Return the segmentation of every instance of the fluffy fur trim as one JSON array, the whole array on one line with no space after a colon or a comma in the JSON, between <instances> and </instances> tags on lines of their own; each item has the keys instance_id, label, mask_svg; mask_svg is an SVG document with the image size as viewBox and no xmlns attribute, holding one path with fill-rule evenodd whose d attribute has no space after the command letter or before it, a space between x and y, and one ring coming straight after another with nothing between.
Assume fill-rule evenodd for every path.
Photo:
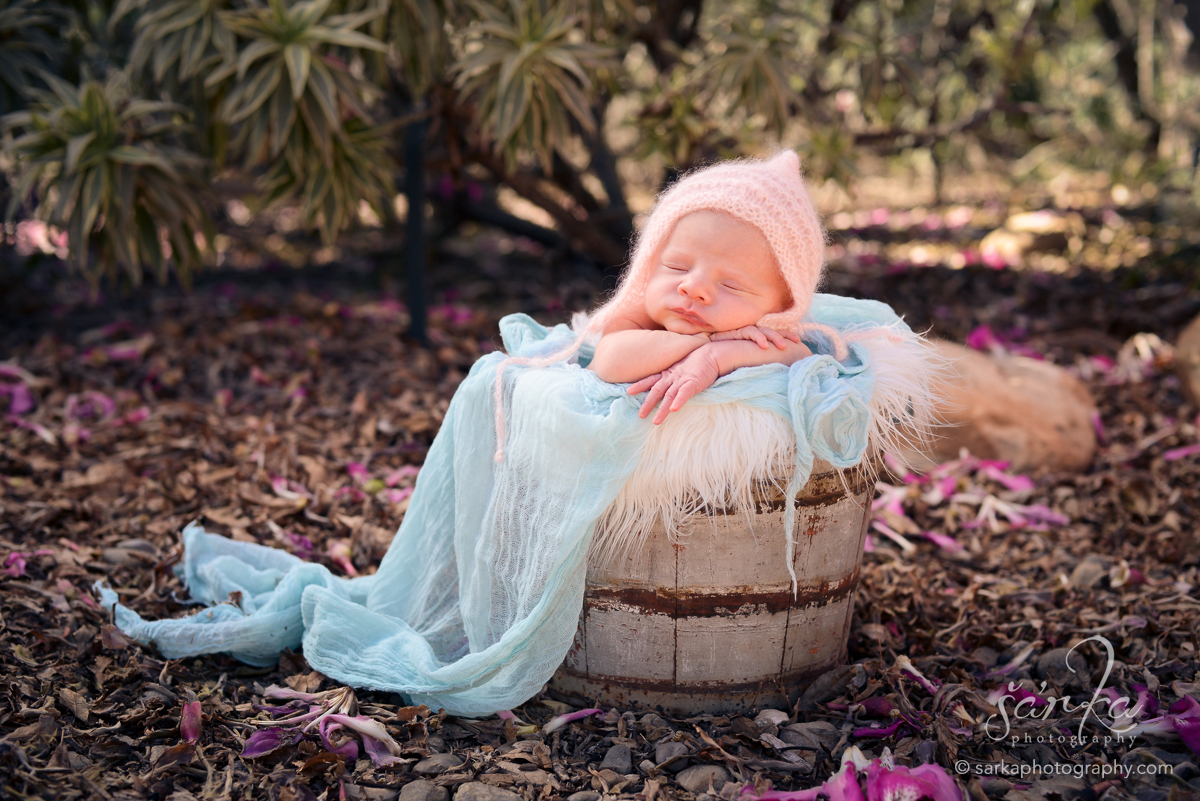
<instances>
[{"instance_id":1,"label":"fluffy fur trim","mask_svg":"<svg viewBox=\"0 0 1200 801\"><path fill-rule=\"evenodd\" d=\"M603 563L637 549L655 525L662 524L673 542L680 541L695 514L705 508L716 508L753 518L755 485L772 484L783 492L795 470L795 435L789 421L772 412L738 404L707 406L688 404L652 430L633 473L598 523L591 556L595 563ZM897 454L924 448L936 424L933 379L940 366L925 339L903 328L874 326L837 332L846 344L858 344L868 351L876 380L872 399L868 454L859 468L873 471L879 454Z\"/></svg>"}]
</instances>

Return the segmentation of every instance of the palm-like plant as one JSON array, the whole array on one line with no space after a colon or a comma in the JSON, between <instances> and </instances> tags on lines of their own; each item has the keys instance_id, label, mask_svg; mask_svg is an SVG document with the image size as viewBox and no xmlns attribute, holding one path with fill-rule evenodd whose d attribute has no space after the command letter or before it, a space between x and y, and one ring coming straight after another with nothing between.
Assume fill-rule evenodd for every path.
<instances>
[{"instance_id":1,"label":"palm-like plant","mask_svg":"<svg viewBox=\"0 0 1200 801\"><path fill-rule=\"evenodd\" d=\"M229 0L120 0L109 22L110 31L126 15L136 10L141 12L134 25L135 37L128 63L138 73L149 67L155 83L162 83L174 67L176 80L181 84L224 63L235 63L237 55L237 43L235 35L226 25L220 13L230 6Z\"/></svg>"},{"instance_id":2,"label":"palm-like plant","mask_svg":"<svg viewBox=\"0 0 1200 801\"><path fill-rule=\"evenodd\" d=\"M7 146L19 169L18 187L7 209L10 219L22 202L34 196L38 216L68 232L70 265L89 278L94 290L104 273L115 277L120 266L134 285L140 284L146 266L163 282L172 263L183 280L201 263L200 236L211 238L209 218L199 200L196 182L190 178L201 160L171 143L186 127L175 119L180 106L130 97L126 77L118 72L104 83L88 79L77 87L47 74L50 90L32 90L34 100L29 109L5 116L0 127L16 136Z\"/></svg>"},{"instance_id":3,"label":"palm-like plant","mask_svg":"<svg viewBox=\"0 0 1200 801\"><path fill-rule=\"evenodd\" d=\"M740 17L730 17L716 29L712 44L715 53L706 60L701 71L701 80L707 84L709 93L727 96L733 107L763 115L768 126L780 133L790 117L796 94L788 81L793 70L788 64L794 63L795 35L778 20L756 18L748 23Z\"/></svg>"},{"instance_id":4,"label":"palm-like plant","mask_svg":"<svg viewBox=\"0 0 1200 801\"><path fill-rule=\"evenodd\" d=\"M0 0L0 114L8 113L24 105L24 99L32 88L41 83L34 77L47 67L55 48L44 27L54 22L55 14L46 3L38 3L34 0Z\"/></svg>"},{"instance_id":5,"label":"palm-like plant","mask_svg":"<svg viewBox=\"0 0 1200 801\"><path fill-rule=\"evenodd\" d=\"M246 168L268 164L267 199L274 202L304 190L304 224L318 228L328 243L364 199L376 206L390 184L391 176L383 129L376 128L367 107L371 88L353 76L338 52L385 51L383 42L356 30L380 14L379 7L352 14L331 14L331 0L307 0L288 6L281 0L270 0L268 7L217 14L229 29L249 42L238 49L236 60L228 60L208 75L205 82L211 88L230 81L217 112L219 119L238 128L231 149L241 154Z\"/></svg>"},{"instance_id":6,"label":"palm-like plant","mask_svg":"<svg viewBox=\"0 0 1200 801\"><path fill-rule=\"evenodd\" d=\"M612 52L582 39L579 16L573 12L574 3L543 0L509 0L505 8L477 1L472 5L479 19L465 31L466 54L455 67L456 83L465 95L478 99L478 116L486 135L505 156L511 171L521 150L536 153L548 174L555 147L563 144L570 136L570 120L574 120L585 132L592 133L596 126L588 96L594 71L611 63Z\"/></svg>"}]
</instances>

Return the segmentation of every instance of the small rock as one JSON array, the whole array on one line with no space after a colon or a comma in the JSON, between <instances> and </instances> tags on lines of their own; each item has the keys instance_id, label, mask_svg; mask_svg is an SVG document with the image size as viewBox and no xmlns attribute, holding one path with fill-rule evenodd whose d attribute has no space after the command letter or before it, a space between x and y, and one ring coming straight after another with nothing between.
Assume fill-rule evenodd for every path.
<instances>
[{"instance_id":1,"label":"small rock","mask_svg":"<svg viewBox=\"0 0 1200 801\"><path fill-rule=\"evenodd\" d=\"M1079 472L1091 462L1097 445L1092 420L1098 409L1085 384L1057 365L1020 356L985 354L951 342L931 340L933 359L947 366L933 384L938 401L934 416L945 424L937 428L932 441L920 452L907 452L903 454L917 470L958 458L963 447L976 457L1009 461L1013 470L1020 472L1042 467L1057 471Z\"/></svg>"},{"instance_id":2,"label":"small rock","mask_svg":"<svg viewBox=\"0 0 1200 801\"><path fill-rule=\"evenodd\" d=\"M521 801L521 797L514 792L479 782L469 782L460 786L454 795L454 801Z\"/></svg>"},{"instance_id":3,"label":"small rock","mask_svg":"<svg viewBox=\"0 0 1200 801\"><path fill-rule=\"evenodd\" d=\"M599 801L602 795L598 792L584 790L586 791L578 791L567 797L566 801Z\"/></svg>"},{"instance_id":4,"label":"small rock","mask_svg":"<svg viewBox=\"0 0 1200 801\"><path fill-rule=\"evenodd\" d=\"M655 764L660 765L675 757L682 757L689 753L687 746L682 742L668 741L655 746ZM680 759L666 766L666 770L677 773L686 767L688 761L685 757Z\"/></svg>"},{"instance_id":5,"label":"small rock","mask_svg":"<svg viewBox=\"0 0 1200 801\"><path fill-rule=\"evenodd\" d=\"M760 729L767 729L773 726L781 726L789 720L789 714L780 710L768 709L763 709L753 721Z\"/></svg>"},{"instance_id":6,"label":"small rock","mask_svg":"<svg viewBox=\"0 0 1200 801\"><path fill-rule=\"evenodd\" d=\"M668 722L660 716L654 713L647 713L640 718L638 722L639 727L644 730L649 728L662 727L669 727Z\"/></svg>"},{"instance_id":7,"label":"small rock","mask_svg":"<svg viewBox=\"0 0 1200 801\"><path fill-rule=\"evenodd\" d=\"M362 786L348 783L343 785L342 795L348 801L395 801L397 794L392 788L381 788Z\"/></svg>"},{"instance_id":8,"label":"small rock","mask_svg":"<svg viewBox=\"0 0 1200 801\"><path fill-rule=\"evenodd\" d=\"M709 792L710 788L714 791L719 791L730 779L730 775L724 767L713 765L698 765L685 769L676 776L676 782L685 789L698 795L702 793Z\"/></svg>"},{"instance_id":9,"label":"small rock","mask_svg":"<svg viewBox=\"0 0 1200 801\"><path fill-rule=\"evenodd\" d=\"M632 754L628 745L615 744L608 751L597 769L601 771L608 769L620 774L629 774L632 770Z\"/></svg>"},{"instance_id":10,"label":"small rock","mask_svg":"<svg viewBox=\"0 0 1200 801\"><path fill-rule=\"evenodd\" d=\"M1073 570L1069 580L1071 585L1077 589L1092 589L1102 578L1108 574L1111 564L1108 560L1095 554L1090 554L1077 564Z\"/></svg>"},{"instance_id":11,"label":"small rock","mask_svg":"<svg viewBox=\"0 0 1200 801\"><path fill-rule=\"evenodd\" d=\"M462 757L446 753L436 753L418 762L413 768L413 772L424 775L436 775L462 765L464 761Z\"/></svg>"},{"instance_id":12,"label":"small rock","mask_svg":"<svg viewBox=\"0 0 1200 801\"><path fill-rule=\"evenodd\" d=\"M605 784L610 789L624 781L624 776L610 769L604 769L598 771L592 778L592 788L598 792L604 792Z\"/></svg>"},{"instance_id":13,"label":"small rock","mask_svg":"<svg viewBox=\"0 0 1200 801\"><path fill-rule=\"evenodd\" d=\"M1038 677L1062 687L1084 687L1090 685L1090 676L1086 660L1079 650L1072 651L1067 648L1057 648L1042 654L1037 660L1035 669ZM1068 657L1071 661L1068 668Z\"/></svg>"},{"instance_id":14,"label":"small rock","mask_svg":"<svg viewBox=\"0 0 1200 801\"><path fill-rule=\"evenodd\" d=\"M445 752L447 750L446 741L442 736L436 735L429 735L426 740L426 746L430 752L435 753Z\"/></svg>"},{"instance_id":15,"label":"small rock","mask_svg":"<svg viewBox=\"0 0 1200 801\"><path fill-rule=\"evenodd\" d=\"M657 767L654 762L648 759L646 759L639 763L638 768L641 772L645 773L655 769Z\"/></svg>"},{"instance_id":16,"label":"small rock","mask_svg":"<svg viewBox=\"0 0 1200 801\"><path fill-rule=\"evenodd\" d=\"M427 780L418 780L409 783L402 788L399 795L399 801L448 801L448 790Z\"/></svg>"}]
</instances>

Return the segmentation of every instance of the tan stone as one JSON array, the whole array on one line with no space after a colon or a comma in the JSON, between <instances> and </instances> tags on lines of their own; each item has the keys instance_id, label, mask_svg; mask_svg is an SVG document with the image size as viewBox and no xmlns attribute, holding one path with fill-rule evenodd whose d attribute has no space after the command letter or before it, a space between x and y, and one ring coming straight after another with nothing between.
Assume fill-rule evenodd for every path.
<instances>
[{"instance_id":1,"label":"tan stone","mask_svg":"<svg viewBox=\"0 0 1200 801\"><path fill-rule=\"evenodd\" d=\"M920 469L957 458L963 447L977 457L1010 461L1016 471L1028 471L1043 467L1057 471L1082 470L1091 462L1097 444L1092 420L1097 408L1084 384L1059 366L1029 358L1009 355L988 355L951 342L933 341L937 354L948 365L943 377L935 386L940 399L938 415L945 423L923 455L905 454Z\"/></svg>"},{"instance_id":2,"label":"tan stone","mask_svg":"<svg viewBox=\"0 0 1200 801\"><path fill-rule=\"evenodd\" d=\"M1198 317L1185 328L1178 341L1176 352L1176 368L1184 394L1193 405L1200 406L1200 317Z\"/></svg>"}]
</instances>

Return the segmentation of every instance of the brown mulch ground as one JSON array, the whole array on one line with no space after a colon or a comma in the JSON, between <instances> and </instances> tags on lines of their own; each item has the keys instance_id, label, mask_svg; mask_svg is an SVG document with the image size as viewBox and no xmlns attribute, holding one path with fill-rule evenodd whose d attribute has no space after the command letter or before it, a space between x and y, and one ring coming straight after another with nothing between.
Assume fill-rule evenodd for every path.
<instances>
[{"instance_id":1,"label":"brown mulch ground","mask_svg":"<svg viewBox=\"0 0 1200 801\"><path fill-rule=\"evenodd\" d=\"M742 717L681 720L616 711L573 723L552 735L522 734L510 720L456 720L375 692L358 698L404 747L405 764L384 769L331 756L311 741L250 761L239 756L267 684L310 691L334 686L290 653L274 669L251 669L223 656L168 661L116 634L88 590L97 579L108 580L126 603L151 619L185 614L185 591L170 569L179 559L178 531L191 519L232 537L276 545L344 573L373 571L403 514L415 474L459 381L477 356L496 345L497 315L522 308L553 323L577 295L542 289L548 277L534 260L471 284L447 270L428 351L404 343L405 316L395 302L319 279L311 284L207 280L190 297L164 289L127 304L91 309L10 284L0 360L21 369L34 408L0 423L0 666L0 798L229 799L389 798L420 775L450 789L474 781L543 801L586 791L642 801L689 801L709 788L681 786L680 762L655 766L658 742L683 743L692 765L722 765L734 779L720 793L729 799L743 786L806 789L829 777L850 744L874 758L889 748L899 764L979 764L1170 764L1175 775L962 777L973 801L1094 798L1182 801L1200 792L1200 759L1174 737L1107 742L1101 713L1080 724L1081 713L1011 721L1018 744L986 737L987 692L1011 679L1044 696L1088 700L1107 663L1096 642L1081 647L1087 670L1068 674L1061 649L1096 633L1112 642L1116 660L1105 684L1125 694L1141 683L1166 707L1186 694L1199 698L1200 596L1200 455L1167 460L1164 453L1198 442L1197 410L1183 402L1166 347L1153 346L1145 380L1091 378L1108 441L1088 470L1078 475L1037 474L1034 490L1014 493L986 476L964 473L957 488L1021 504L1044 504L1071 521L1039 531L999 522L970 529L965 509L929 499L918 485L905 500L905 511L923 528L953 536L966 550L954 554L918 538L912 555L879 538L865 560L849 647L850 666L809 687L785 719ZM1089 355L1117 358L1131 336L1150 332L1169 342L1200 306L1187 272L1123 270L1062 276L981 268L889 270L856 263L834 273L831 290L887 299L915 325L961 341L981 323L1068 366ZM916 724L883 739L853 732L869 725L882 699ZM193 745L180 735L180 709L194 698L202 703L202 734ZM466 760L443 773L417 774L418 759L448 751ZM943 687L934 697L895 666L902 654ZM538 725L562 709L540 698L514 712ZM614 745L631 749L629 775L599 769ZM1083 743L1057 737L1063 728L1088 735ZM990 673L1016 661L1003 678Z\"/></svg>"}]
</instances>

